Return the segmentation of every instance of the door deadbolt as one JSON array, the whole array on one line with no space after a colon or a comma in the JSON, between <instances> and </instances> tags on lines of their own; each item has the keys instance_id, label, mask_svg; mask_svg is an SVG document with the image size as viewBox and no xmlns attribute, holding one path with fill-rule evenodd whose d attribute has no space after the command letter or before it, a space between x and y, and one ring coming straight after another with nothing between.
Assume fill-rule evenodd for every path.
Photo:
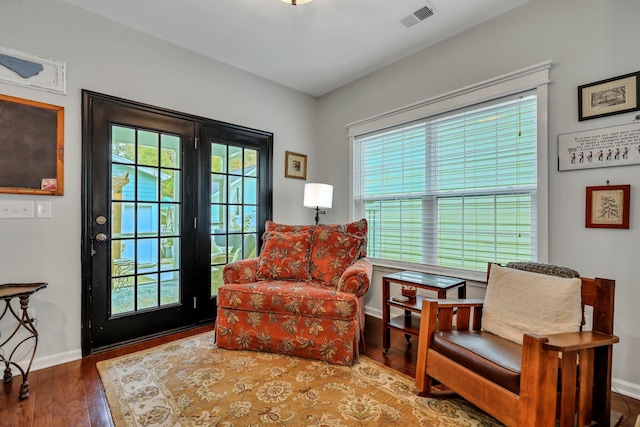
<instances>
[{"instance_id":1,"label":"door deadbolt","mask_svg":"<svg viewBox=\"0 0 640 427\"><path fill-rule=\"evenodd\" d=\"M95 220L95 222L99 225L103 225L105 224L107 220L105 216L98 216Z\"/></svg>"},{"instance_id":2,"label":"door deadbolt","mask_svg":"<svg viewBox=\"0 0 640 427\"><path fill-rule=\"evenodd\" d=\"M95 240L101 242L107 241L108 238L106 234L104 233L98 233L97 235L96 233Z\"/></svg>"}]
</instances>

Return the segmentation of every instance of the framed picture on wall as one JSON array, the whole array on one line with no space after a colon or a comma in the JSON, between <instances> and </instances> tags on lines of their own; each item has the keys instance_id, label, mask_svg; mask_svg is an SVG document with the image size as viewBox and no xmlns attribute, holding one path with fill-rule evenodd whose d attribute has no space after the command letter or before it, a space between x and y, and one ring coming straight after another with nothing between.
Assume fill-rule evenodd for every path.
<instances>
[{"instance_id":1,"label":"framed picture on wall","mask_svg":"<svg viewBox=\"0 0 640 427\"><path fill-rule=\"evenodd\" d=\"M629 223L630 185L609 185L605 186L586 187L586 228L612 228L629 229Z\"/></svg>"},{"instance_id":2,"label":"framed picture on wall","mask_svg":"<svg viewBox=\"0 0 640 427\"><path fill-rule=\"evenodd\" d=\"M579 119L580 121L640 110L639 100L640 98L640 87L638 80L640 72L637 72L580 86L578 88Z\"/></svg>"},{"instance_id":3,"label":"framed picture on wall","mask_svg":"<svg viewBox=\"0 0 640 427\"><path fill-rule=\"evenodd\" d=\"M0 193L63 196L64 154L64 111L63 107L0 94L0 146L2 150L0 157Z\"/></svg>"},{"instance_id":4,"label":"framed picture on wall","mask_svg":"<svg viewBox=\"0 0 640 427\"><path fill-rule=\"evenodd\" d=\"M286 151L285 166L285 177L306 180L307 164L307 155Z\"/></svg>"}]
</instances>

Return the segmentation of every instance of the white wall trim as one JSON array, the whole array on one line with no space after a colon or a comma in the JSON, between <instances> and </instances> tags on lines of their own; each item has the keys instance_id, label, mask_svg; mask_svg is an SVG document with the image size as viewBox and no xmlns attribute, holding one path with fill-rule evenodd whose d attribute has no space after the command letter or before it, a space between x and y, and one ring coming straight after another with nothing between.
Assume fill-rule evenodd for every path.
<instances>
[{"instance_id":1,"label":"white wall trim","mask_svg":"<svg viewBox=\"0 0 640 427\"><path fill-rule=\"evenodd\" d=\"M82 354L80 349L62 353L60 353L44 357L36 357L33 362L31 369L31 371L34 371L70 362L82 359Z\"/></svg>"},{"instance_id":2,"label":"white wall trim","mask_svg":"<svg viewBox=\"0 0 640 427\"><path fill-rule=\"evenodd\" d=\"M622 379L612 378L612 390L620 394L630 397L634 399L640 400L640 385L623 380Z\"/></svg>"}]
</instances>

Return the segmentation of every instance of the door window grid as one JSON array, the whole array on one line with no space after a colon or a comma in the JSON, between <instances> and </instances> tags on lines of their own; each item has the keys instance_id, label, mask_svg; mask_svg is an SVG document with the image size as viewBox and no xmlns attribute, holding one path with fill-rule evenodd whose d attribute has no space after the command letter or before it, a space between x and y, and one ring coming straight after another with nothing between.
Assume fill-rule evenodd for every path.
<instances>
[{"instance_id":1,"label":"door window grid","mask_svg":"<svg viewBox=\"0 0 640 427\"><path fill-rule=\"evenodd\" d=\"M222 273L225 265L230 262L252 257L256 255L257 237L258 187L258 154L257 150L214 142L211 146L211 210L211 296L216 295L218 287L223 284Z\"/></svg>"},{"instance_id":2,"label":"door window grid","mask_svg":"<svg viewBox=\"0 0 640 427\"><path fill-rule=\"evenodd\" d=\"M111 273L111 316L134 314L139 311L159 308L180 303L180 188L181 178L180 137L136 128L112 125L112 184L111 207L112 218Z\"/></svg>"}]
</instances>

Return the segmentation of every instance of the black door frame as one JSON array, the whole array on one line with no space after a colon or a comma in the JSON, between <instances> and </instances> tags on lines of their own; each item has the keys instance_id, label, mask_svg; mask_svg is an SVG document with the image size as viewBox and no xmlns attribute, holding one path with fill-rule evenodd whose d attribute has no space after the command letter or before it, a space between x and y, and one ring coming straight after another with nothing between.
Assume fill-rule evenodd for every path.
<instances>
[{"instance_id":1,"label":"black door frame","mask_svg":"<svg viewBox=\"0 0 640 427\"><path fill-rule=\"evenodd\" d=\"M269 171L261 177L259 191L265 196L260 208L258 227L258 236L264 232L264 220L272 218L273 162L273 133L258 130L192 115L82 89L82 192L81 196L82 210L81 270L82 278L82 305L81 309L82 329L82 352L83 356L108 348L126 344L119 343L97 349L92 346L91 336L92 260L92 198L89 193L92 183L91 157L92 151L93 106L95 102L108 103L181 120L193 121L197 146L204 129L213 130L217 137L232 144L240 144L251 139L254 147L257 142L261 145L261 156L265 156L262 164ZM200 160L194 160L193 183L194 188L184 190L197 192L201 188L200 194L193 194L196 205L194 211L198 219L195 233L194 252L195 256L194 263L195 269L192 279L197 283L210 283L210 243L208 175L206 155L209 151L197 147L196 155ZM207 286L196 286L195 290L200 301L206 301L196 307L193 323L182 328L215 321L216 305L215 297L205 298ZM131 340L128 343L175 331L171 330Z\"/></svg>"}]
</instances>

